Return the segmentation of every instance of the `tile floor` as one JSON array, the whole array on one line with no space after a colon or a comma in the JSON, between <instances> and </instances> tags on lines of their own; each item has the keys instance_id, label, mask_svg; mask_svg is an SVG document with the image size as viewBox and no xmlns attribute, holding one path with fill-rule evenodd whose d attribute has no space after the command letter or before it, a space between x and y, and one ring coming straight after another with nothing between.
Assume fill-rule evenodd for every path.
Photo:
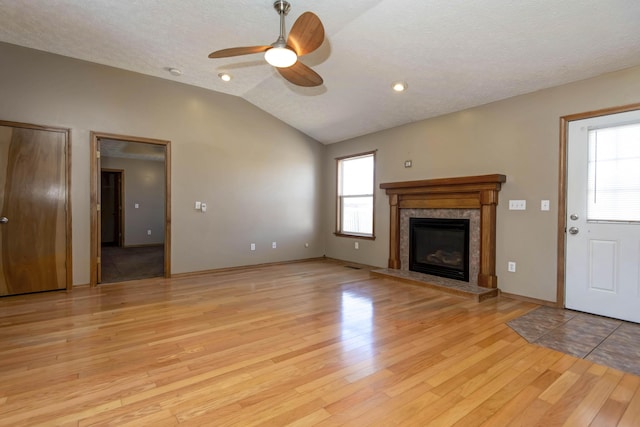
<instances>
[{"instance_id":1,"label":"tile floor","mask_svg":"<svg viewBox=\"0 0 640 427\"><path fill-rule=\"evenodd\" d=\"M509 326L529 342L559 351L603 365L640 376L640 324L632 323L604 317L566 310L543 306L509 322Z\"/></svg>"}]
</instances>

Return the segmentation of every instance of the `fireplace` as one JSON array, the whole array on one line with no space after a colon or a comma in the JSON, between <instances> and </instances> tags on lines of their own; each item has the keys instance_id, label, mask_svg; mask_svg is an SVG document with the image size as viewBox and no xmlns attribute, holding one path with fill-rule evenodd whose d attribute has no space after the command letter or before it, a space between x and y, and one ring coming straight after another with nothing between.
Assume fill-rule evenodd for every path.
<instances>
[{"instance_id":1,"label":"fireplace","mask_svg":"<svg viewBox=\"0 0 640 427\"><path fill-rule=\"evenodd\" d=\"M445 216L449 219L458 219L463 216L471 219L470 234L470 247L467 251L471 271L467 273L469 283L482 287L497 290L497 280L495 264L496 246L496 207L498 203L498 194L502 183L506 182L506 176L498 174L489 175L384 183L379 185L389 197L390 215L389 257L388 268L400 270L406 268L401 262L404 256L401 249L410 245L405 240L402 224L408 224L410 218L439 218ZM405 262L409 263L408 254ZM432 211L440 214L433 215Z\"/></svg>"},{"instance_id":2,"label":"fireplace","mask_svg":"<svg viewBox=\"0 0 640 427\"><path fill-rule=\"evenodd\" d=\"M422 273L469 282L469 219L414 218L410 218L409 241L409 270Z\"/></svg>"}]
</instances>

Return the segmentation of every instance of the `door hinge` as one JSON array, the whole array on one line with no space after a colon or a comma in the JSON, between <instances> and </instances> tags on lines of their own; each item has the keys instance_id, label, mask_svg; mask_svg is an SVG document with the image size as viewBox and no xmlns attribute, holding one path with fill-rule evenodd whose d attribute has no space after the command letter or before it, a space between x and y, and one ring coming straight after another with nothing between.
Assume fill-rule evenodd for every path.
<instances>
[{"instance_id":1,"label":"door hinge","mask_svg":"<svg viewBox=\"0 0 640 427\"><path fill-rule=\"evenodd\" d=\"M96 151L96 158L99 159L100 159L100 155L101 157L100 152L101 151Z\"/></svg>"},{"instance_id":2,"label":"door hinge","mask_svg":"<svg viewBox=\"0 0 640 427\"><path fill-rule=\"evenodd\" d=\"M101 208L100 204L97 204L97 211L99 212Z\"/></svg>"},{"instance_id":3,"label":"door hinge","mask_svg":"<svg viewBox=\"0 0 640 427\"><path fill-rule=\"evenodd\" d=\"M101 262L101 257L97 257L97 261L96 261L99 265Z\"/></svg>"}]
</instances>

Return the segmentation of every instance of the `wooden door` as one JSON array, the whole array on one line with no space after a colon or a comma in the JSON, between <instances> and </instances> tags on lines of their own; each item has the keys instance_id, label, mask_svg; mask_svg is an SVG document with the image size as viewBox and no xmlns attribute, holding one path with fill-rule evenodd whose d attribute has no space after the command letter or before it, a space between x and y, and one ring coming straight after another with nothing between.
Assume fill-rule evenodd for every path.
<instances>
[{"instance_id":1,"label":"wooden door","mask_svg":"<svg viewBox=\"0 0 640 427\"><path fill-rule=\"evenodd\" d=\"M640 257L640 111L625 112L569 122L568 143L566 268L566 307L573 309L640 323L640 271L638 261Z\"/></svg>"},{"instance_id":2,"label":"wooden door","mask_svg":"<svg viewBox=\"0 0 640 427\"><path fill-rule=\"evenodd\" d=\"M71 284L70 225L68 182L68 130L50 128L0 121L0 216L2 220L0 224L0 296L69 288Z\"/></svg>"}]
</instances>

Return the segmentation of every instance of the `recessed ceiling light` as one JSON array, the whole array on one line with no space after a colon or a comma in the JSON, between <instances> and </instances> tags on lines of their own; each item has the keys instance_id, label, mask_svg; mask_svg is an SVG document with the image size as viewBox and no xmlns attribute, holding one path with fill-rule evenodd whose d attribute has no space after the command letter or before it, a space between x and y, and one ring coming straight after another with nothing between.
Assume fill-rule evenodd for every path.
<instances>
[{"instance_id":1,"label":"recessed ceiling light","mask_svg":"<svg viewBox=\"0 0 640 427\"><path fill-rule=\"evenodd\" d=\"M230 74L226 73L219 73L218 76L220 79L226 82L229 82L232 78L232 76Z\"/></svg>"},{"instance_id":2,"label":"recessed ceiling light","mask_svg":"<svg viewBox=\"0 0 640 427\"><path fill-rule=\"evenodd\" d=\"M176 76L181 76L183 73L180 69L174 68L168 68L168 72L172 75L178 77Z\"/></svg>"},{"instance_id":3,"label":"recessed ceiling light","mask_svg":"<svg viewBox=\"0 0 640 427\"><path fill-rule=\"evenodd\" d=\"M401 92L405 91L408 87L407 83L403 82L397 82L392 85L393 90L397 92Z\"/></svg>"}]
</instances>

